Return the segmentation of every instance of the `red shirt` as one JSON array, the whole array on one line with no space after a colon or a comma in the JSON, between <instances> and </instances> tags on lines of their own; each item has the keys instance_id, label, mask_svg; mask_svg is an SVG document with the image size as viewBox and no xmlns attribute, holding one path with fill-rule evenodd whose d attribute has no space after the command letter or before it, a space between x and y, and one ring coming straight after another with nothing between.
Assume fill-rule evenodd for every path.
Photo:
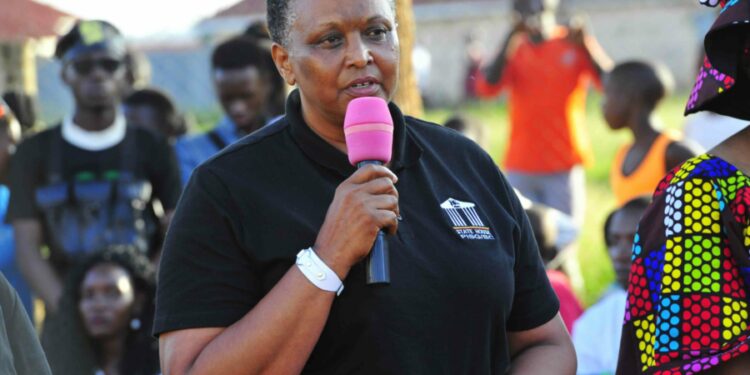
<instances>
[{"instance_id":1,"label":"red shirt","mask_svg":"<svg viewBox=\"0 0 750 375\"><path fill-rule=\"evenodd\" d=\"M510 140L505 159L505 168L510 171L533 173L550 173L566 171L577 165L590 163L592 156L584 122L587 91L591 81L599 85L599 77L586 51L566 39L567 31L561 30L557 35L539 44L534 44L527 39L523 40L508 61L500 81L496 84L489 84L481 74L478 78L476 89L479 97L494 97L505 89L509 90L510 130Z\"/></svg>"},{"instance_id":2,"label":"red shirt","mask_svg":"<svg viewBox=\"0 0 750 375\"><path fill-rule=\"evenodd\" d=\"M560 303L560 314L568 332L572 332L573 326L576 320L581 316L584 311L581 304L574 293L567 276L563 272L552 270L547 270L547 275L551 285L557 296Z\"/></svg>"}]
</instances>

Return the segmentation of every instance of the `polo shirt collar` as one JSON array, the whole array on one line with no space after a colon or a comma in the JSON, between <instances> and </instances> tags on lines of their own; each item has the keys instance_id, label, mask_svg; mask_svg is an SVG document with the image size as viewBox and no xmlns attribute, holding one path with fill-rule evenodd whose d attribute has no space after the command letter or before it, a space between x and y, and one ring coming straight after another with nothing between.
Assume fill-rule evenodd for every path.
<instances>
[{"instance_id":1,"label":"polo shirt collar","mask_svg":"<svg viewBox=\"0 0 750 375\"><path fill-rule=\"evenodd\" d=\"M356 168L349 164L347 155L328 143L311 129L304 120L301 111L301 99L298 89L290 93L286 103L286 118L289 123L292 137L306 156L317 163L327 168L334 170L343 176L347 177L353 173ZM393 102L388 105L394 124L393 152L390 169L397 172L416 163L421 155L422 150L411 137L406 129L405 119L399 108Z\"/></svg>"}]
</instances>

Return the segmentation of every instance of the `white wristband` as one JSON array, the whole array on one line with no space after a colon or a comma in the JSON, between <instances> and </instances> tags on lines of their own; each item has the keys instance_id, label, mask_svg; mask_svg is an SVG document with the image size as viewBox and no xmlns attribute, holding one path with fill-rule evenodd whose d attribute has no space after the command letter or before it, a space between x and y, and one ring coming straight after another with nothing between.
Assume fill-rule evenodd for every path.
<instances>
[{"instance_id":1,"label":"white wristband","mask_svg":"<svg viewBox=\"0 0 750 375\"><path fill-rule=\"evenodd\" d=\"M331 292L336 292L336 296L340 295L344 288L343 284L336 273L329 268L317 255L311 247L300 251L297 255L296 264L300 270L310 282L320 289Z\"/></svg>"}]
</instances>

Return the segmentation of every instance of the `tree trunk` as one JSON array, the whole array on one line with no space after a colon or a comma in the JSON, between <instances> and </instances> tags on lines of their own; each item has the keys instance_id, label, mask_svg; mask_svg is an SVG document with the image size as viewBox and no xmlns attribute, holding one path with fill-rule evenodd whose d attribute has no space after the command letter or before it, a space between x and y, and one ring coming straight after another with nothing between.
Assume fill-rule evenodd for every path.
<instances>
[{"instance_id":1,"label":"tree trunk","mask_svg":"<svg viewBox=\"0 0 750 375\"><path fill-rule=\"evenodd\" d=\"M398 35L400 42L400 73L398 85L398 89L394 97L394 101L400 108L404 114L415 116L421 116L423 112L423 104L417 84L416 76L412 62L412 51L414 47L415 39L415 24L412 6L412 0L396 0L396 15L398 26Z\"/></svg>"}]
</instances>

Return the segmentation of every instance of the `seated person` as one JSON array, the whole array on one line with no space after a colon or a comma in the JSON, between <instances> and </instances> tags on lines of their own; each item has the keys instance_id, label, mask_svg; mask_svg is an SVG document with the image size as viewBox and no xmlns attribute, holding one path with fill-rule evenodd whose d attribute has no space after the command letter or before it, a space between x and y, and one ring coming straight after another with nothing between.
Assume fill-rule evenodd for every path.
<instances>
[{"instance_id":1,"label":"seated person","mask_svg":"<svg viewBox=\"0 0 750 375\"><path fill-rule=\"evenodd\" d=\"M617 359L619 352L623 315L625 309L628 279L631 265L631 253L638 222L651 200L646 196L633 199L614 211L608 216L604 226L604 237L616 276L616 280L603 295L598 302L585 311L575 323L573 329L572 336L578 359L578 375L613 374L617 365Z\"/></svg>"},{"instance_id":2,"label":"seated person","mask_svg":"<svg viewBox=\"0 0 750 375\"><path fill-rule=\"evenodd\" d=\"M456 114L449 118L443 125L448 128L455 130L464 135L486 149L487 144L484 134L483 125L475 119L461 114Z\"/></svg>"},{"instance_id":3,"label":"seated person","mask_svg":"<svg viewBox=\"0 0 750 375\"><path fill-rule=\"evenodd\" d=\"M158 343L149 333L153 316L153 302L155 290L154 269L149 260L133 247L117 246L93 254L72 271L67 281L59 312L53 319L66 320L68 324L54 324L43 332L43 344L49 358L50 366L55 374L150 375L159 374Z\"/></svg>"},{"instance_id":4,"label":"seated person","mask_svg":"<svg viewBox=\"0 0 750 375\"><path fill-rule=\"evenodd\" d=\"M554 266L556 258L560 255L560 249L566 248L569 243L561 243L561 240L568 239L570 243L575 239L575 235L571 236L566 234L566 228L572 228L573 219L557 210L537 203L533 203L529 206L525 207L525 211L529 219L536 240L539 247L541 257L547 269L547 273L550 283L560 302L560 314L569 333L572 329L573 324L583 311L583 307L574 292L569 279L565 273ZM566 218L571 225L560 225L561 218Z\"/></svg>"},{"instance_id":5,"label":"seated person","mask_svg":"<svg viewBox=\"0 0 750 375\"><path fill-rule=\"evenodd\" d=\"M641 61L633 61L619 64L613 69L604 85L604 98L602 110L606 121L612 130L628 129L633 136L633 143L621 147L612 163L610 175L610 182L618 205L622 205L628 201L641 195L651 195L661 179L668 171L696 154L688 145L677 140L677 136L657 130L655 112L658 105L668 94L672 79L669 71Z\"/></svg>"},{"instance_id":6,"label":"seated person","mask_svg":"<svg viewBox=\"0 0 750 375\"><path fill-rule=\"evenodd\" d=\"M123 111L128 123L133 125L145 127L159 133L172 142L187 132L187 127L185 118L178 113L175 105L169 95L162 91L154 88L143 88L135 91L129 94L125 99L123 103Z\"/></svg>"}]
</instances>

